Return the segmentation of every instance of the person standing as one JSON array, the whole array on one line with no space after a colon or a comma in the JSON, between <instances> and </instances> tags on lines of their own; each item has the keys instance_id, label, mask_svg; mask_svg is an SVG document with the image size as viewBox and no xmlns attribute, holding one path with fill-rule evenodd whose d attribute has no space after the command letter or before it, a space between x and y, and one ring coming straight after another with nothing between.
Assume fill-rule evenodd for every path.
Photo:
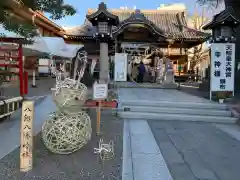
<instances>
[{"instance_id":1,"label":"person standing","mask_svg":"<svg viewBox=\"0 0 240 180\"><path fill-rule=\"evenodd\" d=\"M138 69L139 69L138 80L139 83L143 83L143 81L146 70L144 63L141 61L139 66Z\"/></svg>"},{"instance_id":2,"label":"person standing","mask_svg":"<svg viewBox=\"0 0 240 180\"><path fill-rule=\"evenodd\" d=\"M130 81L131 80L132 68L132 62L130 61L129 60L127 74L128 74L127 79L127 81Z\"/></svg>"}]
</instances>

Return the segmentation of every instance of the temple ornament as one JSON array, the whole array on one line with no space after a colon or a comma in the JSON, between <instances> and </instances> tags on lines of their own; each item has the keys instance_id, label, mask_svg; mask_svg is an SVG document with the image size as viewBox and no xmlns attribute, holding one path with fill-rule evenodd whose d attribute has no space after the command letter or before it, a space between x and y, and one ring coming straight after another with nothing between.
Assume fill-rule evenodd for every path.
<instances>
[{"instance_id":1,"label":"temple ornament","mask_svg":"<svg viewBox=\"0 0 240 180\"><path fill-rule=\"evenodd\" d=\"M81 108L84 104L86 100L87 96L87 87L82 83L80 81L83 76L86 66L87 59L86 52L78 52L76 59L78 65L74 73L74 74L79 76L72 79L66 77L62 78L62 73L56 74L56 87L52 89L52 93L53 99L57 107L57 111L49 116L49 117L44 123L42 127L42 137L44 144L51 152L61 154L69 154L74 152L78 150L88 143L91 137L92 131L90 118L86 112Z\"/></svg>"}]
</instances>

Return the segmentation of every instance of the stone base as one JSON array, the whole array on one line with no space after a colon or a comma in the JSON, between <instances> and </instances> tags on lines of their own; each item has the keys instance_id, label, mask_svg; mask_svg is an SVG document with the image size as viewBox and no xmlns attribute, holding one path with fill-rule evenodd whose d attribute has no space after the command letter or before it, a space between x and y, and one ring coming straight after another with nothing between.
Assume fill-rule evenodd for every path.
<instances>
[{"instance_id":1,"label":"stone base","mask_svg":"<svg viewBox=\"0 0 240 180\"><path fill-rule=\"evenodd\" d=\"M167 72L165 76L164 84L173 84L174 82L174 75L172 71L168 72Z\"/></svg>"}]
</instances>

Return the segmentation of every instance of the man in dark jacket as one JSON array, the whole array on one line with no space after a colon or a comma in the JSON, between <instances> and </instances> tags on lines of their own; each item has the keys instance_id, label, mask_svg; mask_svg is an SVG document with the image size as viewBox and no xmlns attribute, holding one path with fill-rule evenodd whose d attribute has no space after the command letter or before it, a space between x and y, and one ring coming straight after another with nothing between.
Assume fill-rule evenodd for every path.
<instances>
[{"instance_id":1,"label":"man in dark jacket","mask_svg":"<svg viewBox=\"0 0 240 180\"><path fill-rule=\"evenodd\" d=\"M143 83L144 75L146 71L145 66L141 60L139 67L138 68L139 72L138 77L138 81L139 83Z\"/></svg>"}]
</instances>

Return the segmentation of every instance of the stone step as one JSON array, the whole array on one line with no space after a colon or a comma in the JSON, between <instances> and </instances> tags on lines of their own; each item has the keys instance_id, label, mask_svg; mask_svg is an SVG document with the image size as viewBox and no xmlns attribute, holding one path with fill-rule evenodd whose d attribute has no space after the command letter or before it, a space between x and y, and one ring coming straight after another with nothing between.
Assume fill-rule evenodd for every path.
<instances>
[{"instance_id":1,"label":"stone step","mask_svg":"<svg viewBox=\"0 0 240 180\"><path fill-rule=\"evenodd\" d=\"M231 117L231 112L227 110L221 110L203 109L194 109L184 108L166 107L159 107L141 106L123 106L120 110L124 111L137 112L143 112L156 113L173 114L180 114L197 115L201 115L216 116Z\"/></svg>"},{"instance_id":2,"label":"stone step","mask_svg":"<svg viewBox=\"0 0 240 180\"><path fill-rule=\"evenodd\" d=\"M176 114L160 113L156 113L138 112L118 112L118 116L122 118L133 119L138 119L136 120L143 119L147 120L172 121L184 121L201 122L216 123L231 124L236 123L237 119L238 118L230 117L212 116L193 115L183 114Z\"/></svg>"},{"instance_id":3,"label":"stone step","mask_svg":"<svg viewBox=\"0 0 240 180\"><path fill-rule=\"evenodd\" d=\"M120 107L127 106L140 106L149 107L147 106L156 107L167 107L171 108L172 107L177 108L181 108L198 109L207 109L224 110L228 109L226 104L221 104L210 102L196 102L198 103L193 102L189 102L169 101L158 101L140 100L132 100L128 101L124 100L121 100L119 103Z\"/></svg>"}]
</instances>

